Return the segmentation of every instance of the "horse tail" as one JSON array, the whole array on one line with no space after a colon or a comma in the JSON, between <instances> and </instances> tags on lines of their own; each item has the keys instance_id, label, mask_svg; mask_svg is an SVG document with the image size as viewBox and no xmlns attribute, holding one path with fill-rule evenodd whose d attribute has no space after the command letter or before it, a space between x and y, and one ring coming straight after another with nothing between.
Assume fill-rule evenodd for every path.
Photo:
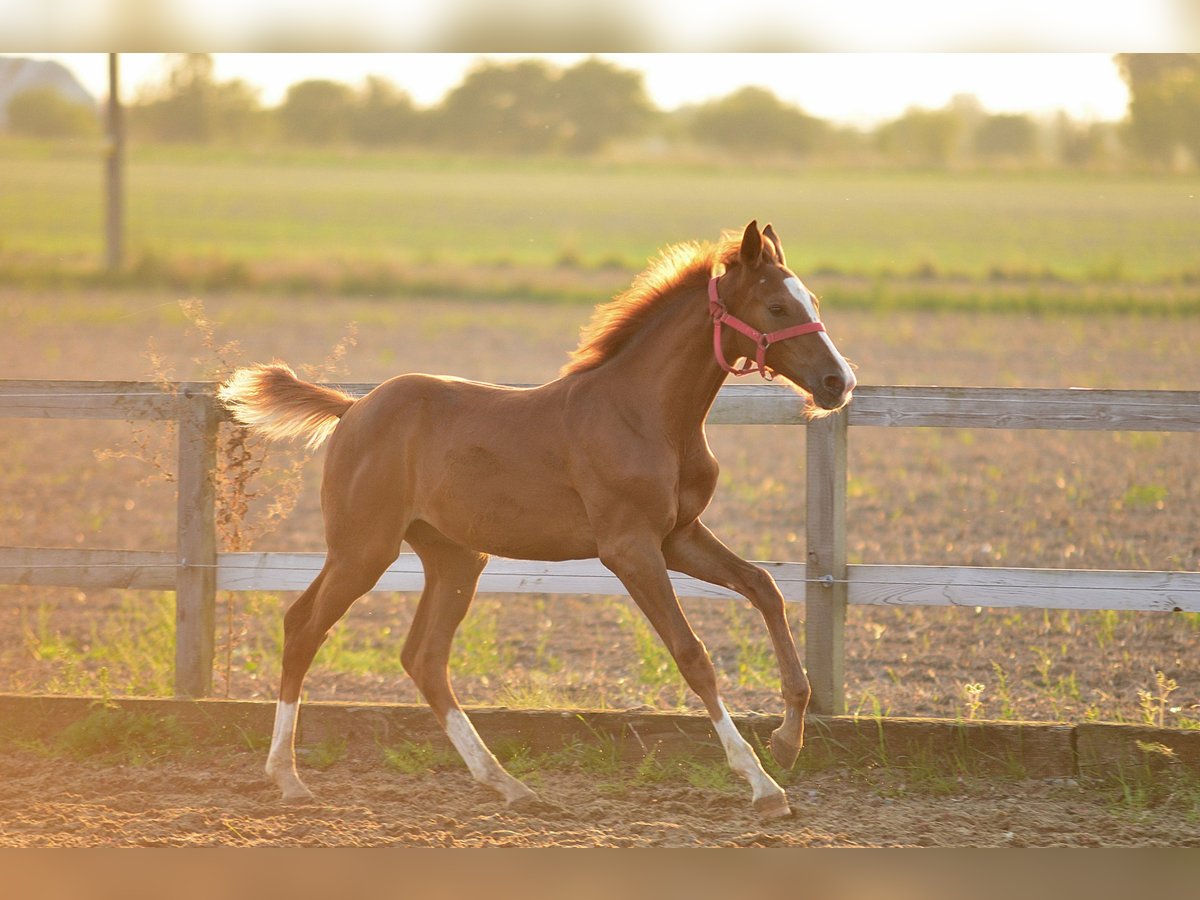
<instances>
[{"instance_id":1,"label":"horse tail","mask_svg":"<svg viewBox=\"0 0 1200 900\"><path fill-rule=\"evenodd\" d=\"M302 381L286 364L276 363L269 365L258 365L237 369L218 391L218 397L229 410L235 420L272 440L305 437L308 450L316 449L329 437L346 411L353 405L356 399L339 390Z\"/></svg>"}]
</instances>

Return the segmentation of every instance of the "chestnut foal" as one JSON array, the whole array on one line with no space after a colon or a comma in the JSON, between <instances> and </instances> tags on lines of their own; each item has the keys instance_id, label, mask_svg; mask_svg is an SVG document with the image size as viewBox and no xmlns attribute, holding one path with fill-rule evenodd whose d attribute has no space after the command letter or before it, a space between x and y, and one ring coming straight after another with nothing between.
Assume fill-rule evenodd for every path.
<instances>
[{"instance_id":1,"label":"chestnut foal","mask_svg":"<svg viewBox=\"0 0 1200 900\"><path fill-rule=\"evenodd\" d=\"M286 613L281 683L267 770L289 801L312 797L295 770L294 737L302 681L328 631L359 596L370 590L407 541L422 561L426 582L401 660L475 778L514 804L535 798L490 752L458 704L446 671L451 641L471 602L489 554L542 561L598 557L621 581L666 644L688 684L701 697L734 771L750 782L755 810L768 817L789 814L786 796L736 729L720 697L710 656L686 620L668 577L669 569L740 592L762 613L779 663L785 714L770 743L772 755L784 767L793 765L803 742L803 716L811 692L784 614L784 601L770 574L728 550L698 518L713 496L719 470L703 431L706 415L727 374L761 371L764 377L782 376L808 396L812 414L846 405L857 380L819 322L815 299L787 266L775 230L751 222L738 240L670 247L615 300L600 307L558 380L525 390L415 373L390 379L361 399L301 381L283 364L238 369L219 392L236 420L271 437L303 437L313 448L329 438L321 495L328 551L323 569Z\"/></svg>"}]
</instances>

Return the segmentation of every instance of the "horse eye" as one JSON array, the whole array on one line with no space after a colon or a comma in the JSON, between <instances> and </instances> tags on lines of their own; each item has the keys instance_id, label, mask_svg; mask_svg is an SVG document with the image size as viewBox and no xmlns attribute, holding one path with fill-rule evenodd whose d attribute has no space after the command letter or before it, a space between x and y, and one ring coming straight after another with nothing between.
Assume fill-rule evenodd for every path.
<instances>
[{"instance_id":1,"label":"horse eye","mask_svg":"<svg viewBox=\"0 0 1200 900\"><path fill-rule=\"evenodd\" d=\"M772 304L769 308L770 313L777 316L785 315L786 309L782 304Z\"/></svg>"}]
</instances>

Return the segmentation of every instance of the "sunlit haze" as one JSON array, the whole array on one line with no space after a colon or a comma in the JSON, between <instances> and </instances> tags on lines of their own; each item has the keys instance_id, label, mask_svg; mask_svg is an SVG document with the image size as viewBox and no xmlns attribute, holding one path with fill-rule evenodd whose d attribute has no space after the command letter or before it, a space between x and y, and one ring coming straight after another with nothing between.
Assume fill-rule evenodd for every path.
<instances>
[{"instance_id":1,"label":"sunlit haze","mask_svg":"<svg viewBox=\"0 0 1200 900\"><path fill-rule=\"evenodd\" d=\"M1080 120L1119 120L1124 116L1129 96L1109 53L983 53L979 54L763 53L723 54L684 53L598 54L624 68L642 71L649 96L660 109L669 110L729 93L745 85L760 85L817 117L864 126L900 115L911 106L939 108L957 94L974 94L988 111L1046 113L1061 110ZM213 58L218 79L240 78L259 88L263 103L277 105L291 84L314 77L358 84L368 75L382 75L409 93L419 105L433 105L461 81L466 72L479 61L524 58L529 55L429 53L382 54L219 53ZM121 90L128 97L164 78L171 63L167 54L128 53L121 56ZM65 63L95 96L107 94L107 61L104 53L34 54ZM569 66L586 57L582 54L544 54L540 56L558 66Z\"/></svg>"}]
</instances>

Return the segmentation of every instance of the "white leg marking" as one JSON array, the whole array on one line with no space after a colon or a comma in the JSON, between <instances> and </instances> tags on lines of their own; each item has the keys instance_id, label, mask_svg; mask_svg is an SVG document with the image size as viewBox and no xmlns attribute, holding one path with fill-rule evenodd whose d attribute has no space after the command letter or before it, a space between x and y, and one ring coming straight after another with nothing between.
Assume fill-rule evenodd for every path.
<instances>
[{"instance_id":1,"label":"white leg marking","mask_svg":"<svg viewBox=\"0 0 1200 900\"><path fill-rule=\"evenodd\" d=\"M446 716L445 731L475 779L501 793L509 804L526 799L534 799L536 794L504 770L500 763L487 747L466 715L460 709L451 709Z\"/></svg>"},{"instance_id":2,"label":"white leg marking","mask_svg":"<svg viewBox=\"0 0 1200 900\"><path fill-rule=\"evenodd\" d=\"M277 705L272 740L265 768L267 773L281 789L285 800L298 800L311 798L312 794L299 778L295 763L294 743L299 704L279 701Z\"/></svg>"},{"instance_id":3,"label":"white leg marking","mask_svg":"<svg viewBox=\"0 0 1200 900\"><path fill-rule=\"evenodd\" d=\"M765 771L753 749L737 730L722 701L718 700L721 712L720 718L714 720L714 726L725 750L731 769L748 781L751 787L755 807L772 814L786 814L788 810L784 791Z\"/></svg>"}]
</instances>

